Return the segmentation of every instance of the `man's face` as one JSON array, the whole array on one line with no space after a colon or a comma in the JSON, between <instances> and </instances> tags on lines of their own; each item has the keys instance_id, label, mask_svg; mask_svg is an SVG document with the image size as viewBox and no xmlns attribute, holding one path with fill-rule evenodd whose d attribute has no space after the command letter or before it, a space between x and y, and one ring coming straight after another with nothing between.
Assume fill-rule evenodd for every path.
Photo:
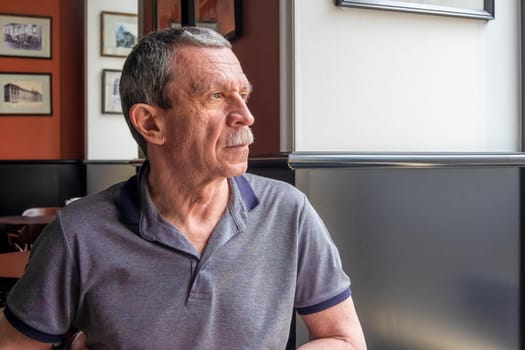
<instances>
[{"instance_id":1,"label":"man's face","mask_svg":"<svg viewBox=\"0 0 525 350\"><path fill-rule=\"evenodd\" d=\"M239 62L231 50L227 48L209 48L185 47L179 48L174 60L178 69L175 73L175 79L168 87L168 93L173 107L166 111L166 145L175 167L189 171L191 175L209 179L239 175L246 171L249 146L253 141L250 127L255 121L246 104L251 91L251 85L243 72Z\"/></svg>"}]
</instances>

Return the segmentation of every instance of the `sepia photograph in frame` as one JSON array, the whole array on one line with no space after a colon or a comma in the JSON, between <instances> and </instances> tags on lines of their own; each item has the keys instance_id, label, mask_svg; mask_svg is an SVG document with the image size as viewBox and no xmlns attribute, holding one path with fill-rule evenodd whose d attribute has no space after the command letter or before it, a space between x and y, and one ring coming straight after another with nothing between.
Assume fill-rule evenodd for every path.
<instances>
[{"instance_id":1,"label":"sepia photograph in frame","mask_svg":"<svg viewBox=\"0 0 525 350\"><path fill-rule=\"evenodd\" d=\"M48 116L52 115L52 93L51 74L47 73L10 73L0 72L0 85L2 89L2 97L0 100L0 115L7 115L11 116L18 115L43 116Z\"/></svg>"},{"instance_id":2,"label":"sepia photograph in frame","mask_svg":"<svg viewBox=\"0 0 525 350\"><path fill-rule=\"evenodd\" d=\"M122 114L122 110L119 89L121 70L105 69L102 72L102 114Z\"/></svg>"},{"instance_id":3,"label":"sepia photograph in frame","mask_svg":"<svg viewBox=\"0 0 525 350\"><path fill-rule=\"evenodd\" d=\"M138 38L138 16L135 14L112 12L101 12L101 56L120 57L126 57L137 42Z\"/></svg>"},{"instance_id":4,"label":"sepia photograph in frame","mask_svg":"<svg viewBox=\"0 0 525 350\"><path fill-rule=\"evenodd\" d=\"M51 59L52 55L52 18L45 16L38 16L0 13L0 25L3 33L0 45L0 56L6 56L30 58L36 58Z\"/></svg>"}]
</instances>

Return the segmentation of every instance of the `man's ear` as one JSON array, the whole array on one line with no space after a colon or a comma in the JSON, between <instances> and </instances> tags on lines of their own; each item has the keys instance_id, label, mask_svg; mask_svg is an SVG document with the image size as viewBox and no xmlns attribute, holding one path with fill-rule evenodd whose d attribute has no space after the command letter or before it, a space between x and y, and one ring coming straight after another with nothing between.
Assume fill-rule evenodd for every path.
<instances>
[{"instance_id":1,"label":"man's ear","mask_svg":"<svg viewBox=\"0 0 525 350\"><path fill-rule=\"evenodd\" d=\"M158 109L150 105L142 103L138 103L131 107L129 113L130 120L134 127L143 137L148 143L160 145L165 142L164 131L164 117Z\"/></svg>"}]
</instances>

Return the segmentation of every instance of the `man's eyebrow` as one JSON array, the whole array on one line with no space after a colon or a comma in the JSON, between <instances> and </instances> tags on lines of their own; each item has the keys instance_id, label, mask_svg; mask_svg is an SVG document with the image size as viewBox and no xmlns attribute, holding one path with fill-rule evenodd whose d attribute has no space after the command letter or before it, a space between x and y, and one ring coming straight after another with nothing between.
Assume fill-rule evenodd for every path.
<instances>
[{"instance_id":1,"label":"man's eyebrow","mask_svg":"<svg viewBox=\"0 0 525 350\"><path fill-rule=\"evenodd\" d=\"M252 94L253 90L253 86L250 81L246 80L242 82L239 89L240 93L246 94L248 96Z\"/></svg>"},{"instance_id":2,"label":"man's eyebrow","mask_svg":"<svg viewBox=\"0 0 525 350\"><path fill-rule=\"evenodd\" d=\"M189 83L189 93L195 95L199 94L203 94L216 89L225 89L230 90L232 86L237 88L240 90L248 92L250 95L253 91L253 85L246 77L240 78L236 81L231 80L227 79L216 79L205 76L191 76Z\"/></svg>"},{"instance_id":3,"label":"man's eyebrow","mask_svg":"<svg viewBox=\"0 0 525 350\"><path fill-rule=\"evenodd\" d=\"M246 81L245 87L248 91L248 93L252 93L253 91L253 86L251 82L250 81Z\"/></svg>"}]
</instances>

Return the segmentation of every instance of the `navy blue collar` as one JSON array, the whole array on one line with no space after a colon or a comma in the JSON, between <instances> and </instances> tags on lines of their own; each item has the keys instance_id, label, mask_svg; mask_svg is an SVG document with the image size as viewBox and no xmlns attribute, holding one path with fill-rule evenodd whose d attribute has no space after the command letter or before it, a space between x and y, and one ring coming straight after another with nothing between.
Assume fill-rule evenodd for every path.
<instances>
[{"instance_id":1,"label":"navy blue collar","mask_svg":"<svg viewBox=\"0 0 525 350\"><path fill-rule=\"evenodd\" d=\"M244 176L237 176L233 178L239 189L243 200L245 204L248 211L252 211L256 207L258 206L260 202L253 189L249 183Z\"/></svg>"},{"instance_id":2,"label":"navy blue collar","mask_svg":"<svg viewBox=\"0 0 525 350\"><path fill-rule=\"evenodd\" d=\"M120 193L120 195L117 199L117 206L119 210L121 221L129 224L138 226L140 215L141 202L140 197L140 178L137 174L126 181L122 187Z\"/></svg>"}]
</instances>

